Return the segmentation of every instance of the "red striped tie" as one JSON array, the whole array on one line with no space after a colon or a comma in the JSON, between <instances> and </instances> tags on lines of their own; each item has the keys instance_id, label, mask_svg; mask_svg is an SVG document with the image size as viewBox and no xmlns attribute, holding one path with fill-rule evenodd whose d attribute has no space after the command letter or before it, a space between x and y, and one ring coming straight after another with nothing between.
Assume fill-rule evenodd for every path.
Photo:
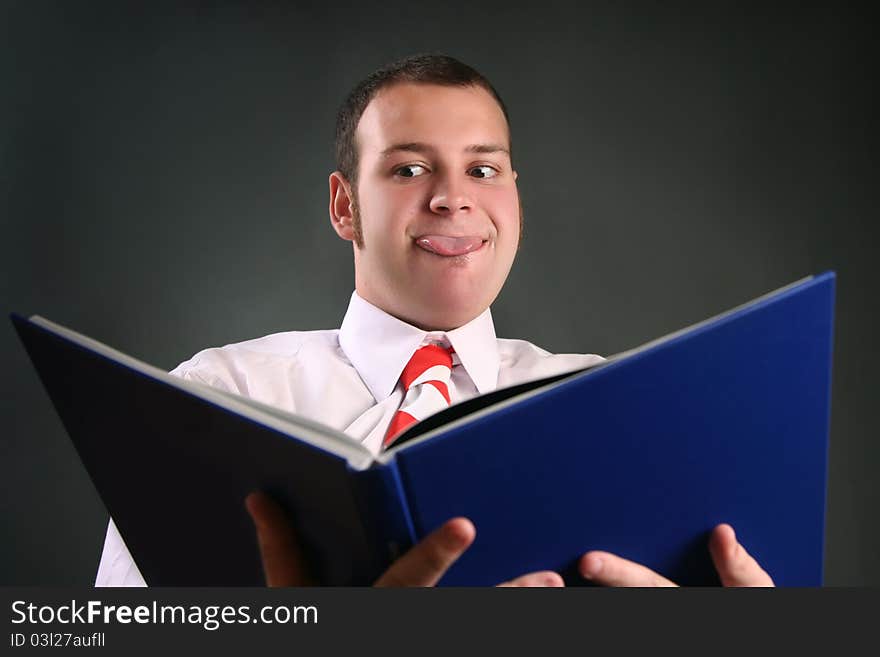
<instances>
[{"instance_id":1,"label":"red striped tie","mask_svg":"<svg viewBox=\"0 0 880 657\"><path fill-rule=\"evenodd\" d=\"M451 374L453 349L432 344L420 348L415 352L405 367L400 378L406 392L403 402L391 421L383 442L383 447L388 448L400 434L415 423L447 407L450 403L448 384Z\"/></svg>"}]
</instances>

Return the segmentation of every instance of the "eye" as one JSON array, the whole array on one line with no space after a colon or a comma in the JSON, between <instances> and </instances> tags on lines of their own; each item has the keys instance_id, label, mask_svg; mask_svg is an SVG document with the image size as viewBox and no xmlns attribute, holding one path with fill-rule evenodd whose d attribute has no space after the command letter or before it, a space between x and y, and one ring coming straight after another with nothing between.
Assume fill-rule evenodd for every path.
<instances>
[{"instance_id":1,"label":"eye","mask_svg":"<svg viewBox=\"0 0 880 657\"><path fill-rule=\"evenodd\" d=\"M476 166L469 169L469 174L477 178L492 178L498 175L498 171L492 167L484 165Z\"/></svg>"},{"instance_id":2,"label":"eye","mask_svg":"<svg viewBox=\"0 0 880 657\"><path fill-rule=\"evenodd\" d=\"M406 178L413 178L422 175L427 172L426 167L416 164L408 164L410 165L405 165L398 168L393 172L397 175Z\"/></svg>"}]
</instances>

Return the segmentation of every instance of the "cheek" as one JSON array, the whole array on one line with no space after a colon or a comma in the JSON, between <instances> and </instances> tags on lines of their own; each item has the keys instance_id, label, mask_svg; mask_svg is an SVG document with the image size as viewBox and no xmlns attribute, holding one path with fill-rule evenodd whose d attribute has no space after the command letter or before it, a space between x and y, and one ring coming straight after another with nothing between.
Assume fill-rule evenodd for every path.
<instances>
[{"instance_id":1,"label":"cheek","mask_svg":"<svg viewBox=\"0 0 880 657\"><path fill-rule=\"evenodd\" d=\"M518 243L521 225L521 209L517 197L509 197L496 199L494 205L489 208L490 215L499 233L499 239L501 239L506 243L512 242Z\"/></svg>"},{"instance_id":2,"label":"cheek","mask_svg":"<svg viewBox=\"0 0 880 657\"><path fill-rule=\"evenodd\" d=\"M371 232L380 234L380 237L391 237L393 242L396 235L405 235L407 228L413 225L419 219L423 202L420 193L416 190L402 189L388 190L372 199L369 207L365 207L363 214L369 219L363 223L371 223Z\"/></svg>"}]
</instances>

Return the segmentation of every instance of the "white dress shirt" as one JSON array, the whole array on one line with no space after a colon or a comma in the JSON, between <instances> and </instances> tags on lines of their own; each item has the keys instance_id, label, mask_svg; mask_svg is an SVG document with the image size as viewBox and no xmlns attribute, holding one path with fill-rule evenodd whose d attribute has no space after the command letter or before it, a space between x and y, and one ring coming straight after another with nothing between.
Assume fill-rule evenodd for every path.
<instances>
[{"instance_id":1,"label":"white dress shirt","mask_svg":"<svg viewBox=\"0 0 880 657\"><path fill-rule=\"evenodd\" d=\"M421 346L432 343L454 347L453 364L449 393L453 404L490 391L547 376L586 367L603 360L600 356L588 354L552 354L526 341L497 338L489 308L471 322L451 331L426 332L395 318L364 300L355 291L339 330L291 331L202 351L173 369L171 374L203 383L296 413L342 431L378 454L385 433L406 392L398 380L411 355ZM145 586L145 582L111 518L96 579L96 586Z\"/></svg>"}]
</instances>

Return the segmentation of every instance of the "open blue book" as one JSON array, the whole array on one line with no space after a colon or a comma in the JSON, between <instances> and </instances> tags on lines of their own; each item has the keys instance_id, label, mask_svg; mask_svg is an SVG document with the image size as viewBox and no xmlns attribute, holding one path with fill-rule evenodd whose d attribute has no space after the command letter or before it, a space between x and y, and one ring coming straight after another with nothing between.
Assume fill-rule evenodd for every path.
<instances>
[{"instance_id":1,"label":"open blue book","mask_svg":"<svg viewBox=\"0 0 880 657\"><path fill-rule=\"evenodd\" d=\"M465 515L477 525L477 540L440 582L446 585L491 585L528 572L552 568L576 584L575 561L587 549L610 550L688 586L717 583L707 547L708 532L720 521L734 525L740 539L779 585L814 586L822 584L835 275L831 272L801 280L710 319L615 356L592 368L500 390L453 406L410 428L389 450L376 457L349 436L302 417L176 377L40 317L11 317L38 373L95 486L149 585L261 585L263 580L255 533L242 501L253 489L267 490L288 509L320 581L329 584L369 584L401 553L450 517Z\"/></svg>"}]
</instances>

